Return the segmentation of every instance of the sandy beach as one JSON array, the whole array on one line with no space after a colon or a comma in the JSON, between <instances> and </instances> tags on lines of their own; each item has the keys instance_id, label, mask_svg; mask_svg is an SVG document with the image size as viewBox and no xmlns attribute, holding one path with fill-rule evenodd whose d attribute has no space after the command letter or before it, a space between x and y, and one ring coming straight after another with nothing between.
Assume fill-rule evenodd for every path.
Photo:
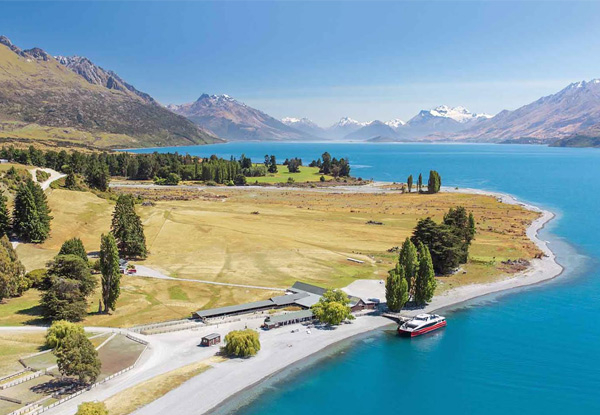
<instances>
[{"instance_id":1,"label":"sandy beach","mask_svg":"<svg viewBox=\"0 0 600 415\"><path fill-rule=\"evenodd\" d=\"M391 320L378 316L358 316L351 324L344 324L334 329L311 329L309 333L304 326L298 325L267 331L260 331L262 349L255 357L248 359L232 359L216 364L211 368L134 413L148 415L169 413L192 414L202 414L210 411L235 395L259 383L263 380L341 341L392 324ZM210 358L219 349L198 347L200 336L213 332L223 335L232 330L247 327L258 328L263 319L247 319L239 322L223 324L178 332L143 337L150 344L136 368L46 413L52 414L74 414L78 404L85 401L104 400L120 391L182 366ZM402 314L409 316L418 312L439 310L484 295L538 283L559 276L563 269L555 260L555 256L546 243L538 237L538 232L554 217L553 213L520 202L512 196L472 189L443 189L443 191L491 195L500 199L503 203L520 204L527 208L542 213L528 228L526 233L545 254L544 258L532 260L529 268L525 271L488 284L474 284L453 289L437 297L423 310L407 311ZM375 291L380 298L385 288L376 280L364 280L363 289ZM390 191L375 184L345 190L376 192ZM351 285L346 290L356 288ZM301 329L292 333L295 328Z\"/></svg>"}]
</instances>

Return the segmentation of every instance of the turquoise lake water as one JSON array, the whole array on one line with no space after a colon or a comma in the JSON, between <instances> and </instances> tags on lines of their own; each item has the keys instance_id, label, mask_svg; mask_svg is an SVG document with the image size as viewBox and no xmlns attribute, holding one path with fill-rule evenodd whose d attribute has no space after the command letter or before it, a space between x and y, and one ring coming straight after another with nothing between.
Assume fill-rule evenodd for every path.
<instances>
[{"instance_id":1,"label":"turquoise lake water","mask_svg":"<svg viewBox=\"0 0 600 415\"><path fill-rule=\"evenodd\" d=\"M503 414L511 413L546 414L600 413L600 260L600 149L563 149L523 145L495 145L312 143L231 143L222 145L159 149L206 156L214 153L224 157L245 154L260 162L266 153L276 155L279 161L289 157L301 157L306 164L326 150L336 157L349 157L353 176L390 181L404 181L409 174L427 173L431 168L440 171L444 185L476 188L510 193L523 200L551 210L559 216L539 235L550 243L565 271L559 278L543 284L504 294L488 296L445 311L449 326L443 331L411 340L398 338L392 330L380 330L338 346L298 368L292 368L237 397L222 407L217 413L253 414L309 414L378 411L385 413L458 414L467 413Z\"/></svg>"}]
</instances>

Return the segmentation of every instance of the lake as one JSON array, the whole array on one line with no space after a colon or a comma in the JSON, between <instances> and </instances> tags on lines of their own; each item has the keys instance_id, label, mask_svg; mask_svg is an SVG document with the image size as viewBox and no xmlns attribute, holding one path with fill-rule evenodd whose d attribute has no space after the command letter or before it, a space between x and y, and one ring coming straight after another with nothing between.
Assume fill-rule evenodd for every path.
<instances>
[{"instance_id":1,"label":"lake","mask_svg":"<svg viewBox=\"0 0 600 415\"><path fill-rule=\"evenodd\" d=\"M513 194L520 199L551 210L558 215L540 235L548 241L566 271L554 281L499 295L491 295L445 311L449 327L433 334L410 340L397 337L392 330L380 330L338 346L257 386L224 405L217 413L286 415L375 411L386 413L418 412L422 414L505 413L600 413L600 325L597 320L600 310L600 273L598 269L600 254L600 150L558 148L524 145L444 144L289 143L229 143L227 144L159 149L205 156L216 154L227 158L243 154L260 163L266 154L275 154L280 162L285 158L301 157L306 165L327 150L333 157L349 157L353 176L384 181L405 181L409 173L416 177L421 171L426 181L430 169L438 170L445 186L470 187Z\"/></svg>"}]
</instances>

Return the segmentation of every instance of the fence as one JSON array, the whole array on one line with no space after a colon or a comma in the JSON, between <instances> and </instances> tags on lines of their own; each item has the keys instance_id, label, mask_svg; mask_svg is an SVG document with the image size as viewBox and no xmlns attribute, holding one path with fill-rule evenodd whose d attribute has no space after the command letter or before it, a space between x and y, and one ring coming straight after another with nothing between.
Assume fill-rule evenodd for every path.
<instances>
[{"instance_id":1,"label":"fence","mask_svg":"<svg viewBox=\"0 0 600 415\"><path fill-rule=\"evenodd\" d=\"M145 347L136 360L132 365L97 382L91 385L65 397L45 407L39 408L33 408L40 403L33 403L25 407L15 410L7 415L21 415L26 413L28 415L37 415L47 411L82 394L132 369L136 366L146 349ZM126 337L133 341L135 341L146 346L148 345L148 342L127 334ZM58 392L50 397L58 396L61 392Z\"/></svg>"},{"instance_id":2,"label":"fence","mask_svg":"<svg viewBox=\"0 0 600 415\"><path fill-rule=\"evenodd\" d=\"M0 382L2 382L6 380L11 378L16 377L26 372L30 371L30 369L26 368L21 370L2 377L0 377ZM21 362L20 358L19 361ZM25 367L27 366L25 365L24 365Z\"/></svg>"},{"instance_id":3,"label":"fence","mask_svg":"<svg viewBox=\"0 0 600 415\"><path fill-rule=\"evenodd\" d=\"M0 390L4 390L6 389L17 385L28 381L36 378L44 374L45 374L45 370L41 370L33 373L32 374L27 376L21 377L11 382L6 383L2 385L0 385Z\"/></svg>"},{"instance_id":4,"label":"fence","mask_svg":"<svg viewBox=\"0 0 600 415\"><path fill-rule=\"evenodd\" d=\"M172 320L159 323L156 323L131 327L129 330L133 332L142 333L143 331L170 326L188 323L192 320L188 319L180 319L178 320Z\"/></svg>"}]
</instances>

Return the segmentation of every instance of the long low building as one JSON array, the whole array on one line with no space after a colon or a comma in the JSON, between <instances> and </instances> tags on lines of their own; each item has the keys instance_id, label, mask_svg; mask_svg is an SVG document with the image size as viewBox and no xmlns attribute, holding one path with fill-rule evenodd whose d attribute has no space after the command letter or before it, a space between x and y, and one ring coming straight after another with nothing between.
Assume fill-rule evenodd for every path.
<instances>
[{"instance_id":1,"label":"long low building","mask_svg":"<svg viewBox=\"0 0 600 415\"><path fill-rule=\"evenodd\" d=\"M271 329L291 324L302 323L300 322L310 321L314 318L312 310L308 309L299 311L270 316L266 318L262 327L267 329Z\"/></svg>"},{"instance_id":2,"label":"long low building","mask_svg":"<svg viewBox=\"0 0 600 415\"><path fill-rule=\"evenodd\" d=\"M309 309L320 300L323 295L327 290L324 288L301 282L296 282L292 287L288 289L288 294L274 297L267 300L203 310L192 313L192 317L203 320L233 316L253 313L296 306L306 310ZM349 296L351 310L354 312L366 309L373 309L375 305L353 296Z\"/></svg>"}]
</instances>

